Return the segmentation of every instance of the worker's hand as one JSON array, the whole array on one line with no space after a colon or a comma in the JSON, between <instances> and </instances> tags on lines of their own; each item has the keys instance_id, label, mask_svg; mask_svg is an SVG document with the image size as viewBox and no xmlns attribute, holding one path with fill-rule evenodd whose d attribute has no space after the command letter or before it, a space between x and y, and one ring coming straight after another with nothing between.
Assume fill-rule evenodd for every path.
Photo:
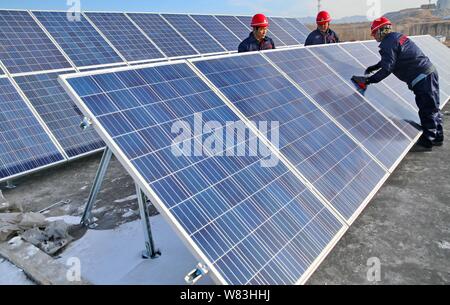
<instances>
[{"instance_id":1,"label":"worker's hand","mask_svg":"<svg viewBox=\"0 0 450 305\"><path fill-rule=\"evenodd\" d=\"M367 88L368 83L369 85L368 78L364 76L363 76L352 76L351 80L357 85L359 89L366 90Z\"/></svg>"},{"instance_id":2,"label":"worker's hand","mask_svg":"<svg viewBox=\"0 0 450 305\"><path fill-rule=\"evenodd\" d=\"M380 69L377 65L374 65L369 67L365 70L364 74L365 72L365 75L370 75L371 73Z\"/></svg>"}]
</instances>

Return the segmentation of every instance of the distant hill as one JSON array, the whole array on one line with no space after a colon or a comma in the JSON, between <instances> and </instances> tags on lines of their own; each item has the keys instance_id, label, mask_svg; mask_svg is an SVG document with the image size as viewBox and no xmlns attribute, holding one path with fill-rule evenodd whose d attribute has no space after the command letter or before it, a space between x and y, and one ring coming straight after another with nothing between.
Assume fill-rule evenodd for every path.
<instances>
[{"instance_id":1,"label":"distant hill","mask_svg":"<svg viewBox=\"0 0 450 305\"><path fill-rule=\"evenodd\" d=\"M355 16L344 17L342 18L333 20L332 22L336 24L349 23L367 22L368 21L366 16L361 16L357 15ZM315 17L303 17L298 19L305 24L315 24L316 21Z\"/></svg>"},{"instance_id":2,"label":"distant hill","mask_svg":"<svg viewBox=\"0 0 450 305\"><path fill-rule=\"evenodd\" d=\"M345 17L338 19L334 20L333 23L337 24L352 23L367 22L368 20L366 16L360 16L356 15L356 16Z\"/></svg>"},{"instance_id":3,"label":"distant hill","mask_svg":"<svg viewBox=\"0 0 450 305\"><path fill-rule=\"evenodd\" d=\"M450 46L450 20L444 18L450 15L449 10L443 9L423 9L418 8L414 9L407 9L396 12L391 12L384 15L392 21L394 25L394 30L410 35L423 35L428 34L434 36L445 36L447 39L446 44ZM364 40L371 39L369 30L370 26L370 22L366 19L364 22L356 23L351 22L345 23L334 23L333 28L339 35L342 41Z\"/></svg>"}]
</instances>

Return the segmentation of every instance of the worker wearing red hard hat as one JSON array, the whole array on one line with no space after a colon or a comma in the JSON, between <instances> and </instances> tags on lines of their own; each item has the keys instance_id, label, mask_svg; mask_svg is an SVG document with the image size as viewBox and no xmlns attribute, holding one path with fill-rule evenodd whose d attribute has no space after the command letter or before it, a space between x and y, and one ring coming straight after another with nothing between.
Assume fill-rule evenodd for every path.
<instances>
[{"instance_id":1,"label":"worker wearing red hard hat","mask_svg":"<svg viewBox=\"0 0 450 305\"><path fill-rule=\"evenodd\" d=\"M261 14L257 14L253 16L251 22L251 26L253 29L247 38L240 43L238 48L238 52L244 52L264 50L271 49L275 49L275 45L272 39L266 36L268 31L269 24L267 19L265 15Z\"/></svg>"},{"instance_id":2,"label":"worker wearing red hard hat","mask_svg":"<svg viewBox=\"0 0 450 305\"><path fill-rule=\"evenodd\" d=\"M339 37L334 31L330 29L330 23L332 19L330 14L326 11L322 11L318 13L316 20L317 25L317 29L310 33L307 38L305 42L305 46L322 44L337 43L339 42Z\"/></svg>"},{"instance_id":3,"label":"worker wearing red hard hat","mask_svg":"<svg viewBox=\"0 0 450 305\"><path fill-rule=\"evenodd\" d=\"M414 92L416 99L416 103L419 109L419 115L423 131L423 134L416 145L414 151L431 151L433 146L438 146L442 145L444 139L442 121L442 116L439 106L439 78L438 73L434 66L429 59L420 49L416 44L405 35L392 31L392 24L389 19L382 17L374 20L371 27L372 35L380 45L381 61L375 65L367 68L365 72L366 76L353 76L352 79L361 89L365 89L368 84L377 83L388 77L392 73L398 78L408 84L409 89ZM372 76L368 76L376 71Z\"/></svg>"}]
</instances>

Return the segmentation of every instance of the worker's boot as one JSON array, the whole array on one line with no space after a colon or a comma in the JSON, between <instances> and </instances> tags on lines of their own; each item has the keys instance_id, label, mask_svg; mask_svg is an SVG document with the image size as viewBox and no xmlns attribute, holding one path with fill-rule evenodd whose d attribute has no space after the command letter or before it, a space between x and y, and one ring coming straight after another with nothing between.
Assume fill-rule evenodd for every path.
<instances>
[{"instance_id":1,"label":"worker's boot","mask_svg":"<svg viewBox=\"0 0 450 305\"><path fill-rule=\"evenodd\" d=\"M444 135L442 134L440 135L439 135L432 141L432 145L435 146L442 146L444 141Z\"/></svg>"},{"instance_id":2,"label":"worker's boot","mask_svg":"<svg viewBox=\"0 0 450 305\"><path fill-rule=\"evenodd\" d=\"M427 152L432 151L433 143L431 140L426 137L427 136L422 135L413 147L412 146L411 152Z\"/></svg>"}]
</instances>

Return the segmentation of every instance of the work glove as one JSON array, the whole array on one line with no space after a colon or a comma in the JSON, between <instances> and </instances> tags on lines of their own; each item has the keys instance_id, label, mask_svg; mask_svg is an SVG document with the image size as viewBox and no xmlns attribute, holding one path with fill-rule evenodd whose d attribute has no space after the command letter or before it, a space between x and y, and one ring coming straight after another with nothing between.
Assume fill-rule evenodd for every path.
<instances>
[{"instance_id":1,"label":"work glove","mask_svg":"<svg viewBox=\"0 0 450 305\"><path fill-rule=\"evenodd\" d=\"M370 75L371 73L380 69L377 65L372 65L374 66L370 66L365 70L364 74L365 72L365 75Z\"/></svg>"},{"instance_id":2,"label":"work glove","mask_svg":"<svg viewBox=\"0 0 450 305\"><path fill-rule=\"evenodd\" d=\"M368 78L363 76L352 76L351 80L356 86L358 91L359 91L363 96L365 92L369 83Z\"/></svg>"}]
</instances>

